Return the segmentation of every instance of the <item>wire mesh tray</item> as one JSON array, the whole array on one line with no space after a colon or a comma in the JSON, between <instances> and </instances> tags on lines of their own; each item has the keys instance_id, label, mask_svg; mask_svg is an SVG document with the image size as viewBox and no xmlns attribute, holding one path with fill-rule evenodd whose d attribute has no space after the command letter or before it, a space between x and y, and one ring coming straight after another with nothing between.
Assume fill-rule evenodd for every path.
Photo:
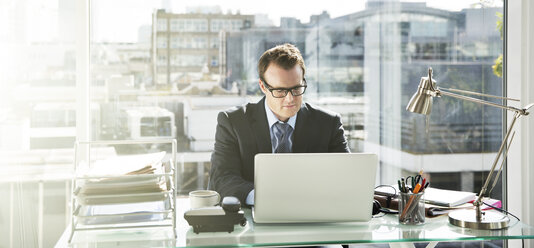
<instances>
[{"instance_id":1,"label":"wire mesh tray","mask_svg":"<svg viewBox=\"0 0 534 248\"><path fill-rule=\"evenodd\" d=\"M76 231L155 227L171 227L176 238L176 209L175 205L176 191L176 140L112 141L77 142L75 148L75 175L72 186L72 212L71 224L72 230L69 240L70 244ZM92 154L96 147L113 147L119 145L154 145L152 144L171 145L172 153L167 155L165 151L145 154L119 155L112 153L107 153L106 158L100 154Z\"/></svg>"},{"instance_id":2,"label":"wire mesh tray","mask_svg":"<svg viewBox=\"0 0 534 248\"><path fill-rule=\"evenodd\" d=\"M127 223L143 222L156 221L160 221L171 218L174 208L168 197L166 200L160 201L144 202L140 203L140 202L126 204L94 205L79 206L73 214L79 224L84 225L120 224Z\"/></svg>"}]
</instances>

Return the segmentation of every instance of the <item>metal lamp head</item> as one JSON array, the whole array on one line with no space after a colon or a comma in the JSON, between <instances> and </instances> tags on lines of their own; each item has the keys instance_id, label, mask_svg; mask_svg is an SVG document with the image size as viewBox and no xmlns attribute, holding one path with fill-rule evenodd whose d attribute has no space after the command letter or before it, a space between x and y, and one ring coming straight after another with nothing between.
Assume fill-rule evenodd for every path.
<instances>
[{"instance_id":1,"label":"metal lamp head","mask_svg":"<svg viewBox=\"0 0 534 248\"><path fill-rule=\"evenodd\" d=\"M436 96L436 82L432 78L432 68L429 68L429 73L428 77L422 77L417 91L414 94L410 100L406 108L408 111L421 114L427 115L431 114L433 97Z\"/></svg>"}]
</instances>

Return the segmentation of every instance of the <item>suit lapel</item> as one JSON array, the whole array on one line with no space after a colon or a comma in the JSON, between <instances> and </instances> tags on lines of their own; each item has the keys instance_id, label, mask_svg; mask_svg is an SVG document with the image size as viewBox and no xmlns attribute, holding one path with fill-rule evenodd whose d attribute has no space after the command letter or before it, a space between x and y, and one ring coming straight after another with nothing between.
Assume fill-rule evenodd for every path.
<instances>
[{"instance_id":1,"label":"suit lapel","mask_svg":"<svg viewBox=\"0 0 534 248\"><path fill-rule=\"evenodd\" d=\"M307 150L307 144L310 142L307 142L307 136L305 135L309 126L306 125L309 113L308 109L307 109L305 104L303 103L297 115L297 119L293 136L293 139L292 152L297 153L305 153Z\"/></svg>"},{"instance_id":2,"label":"suit lapel","mask_svg":"<svg viewBox=\"0 0 534 248\"><path fill-rule=\"evenodd\" d=\"M249 112L250 115L247 114L247 118L249 121L253 134L256 138L257 145L259 153L272 153L272 148L269 128L267 119L265 111L265 96L259 102L253 105L250 105Z\"/></svg>"}]
</instances>

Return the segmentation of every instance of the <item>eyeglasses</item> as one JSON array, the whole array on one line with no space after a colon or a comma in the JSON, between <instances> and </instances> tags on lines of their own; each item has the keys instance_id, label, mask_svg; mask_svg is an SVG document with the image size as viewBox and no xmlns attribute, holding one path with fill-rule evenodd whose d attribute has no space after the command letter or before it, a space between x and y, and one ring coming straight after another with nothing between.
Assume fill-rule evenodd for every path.
<instances>
[{"instance_id":1,"label":"eyeglasses","mask_svg":"<svg viewBox=\"0 0 534 248\"><path fill-rule=\"evenodd\" d=\"M292 88L274 88L268 84L265 80L261 80L262 82L267 88L271 93L273 97L278 98L283 98L287 96L288 92L291 92L292 96L299 96L304 94L307 87L307 83L305 78L303 78L303 81L304 85L300 85Z\"/></svg>"}]
</instances>

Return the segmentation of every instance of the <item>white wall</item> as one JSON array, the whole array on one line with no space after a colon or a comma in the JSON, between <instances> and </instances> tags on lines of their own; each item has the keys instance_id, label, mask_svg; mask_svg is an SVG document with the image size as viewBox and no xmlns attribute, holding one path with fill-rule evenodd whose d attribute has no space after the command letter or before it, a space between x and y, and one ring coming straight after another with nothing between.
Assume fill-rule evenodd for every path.
<instances>
[{"instance_id":1,"label":"white wall","mask_svg":"<svg viewBox=\"0 0 534 248\"><path fill-rule=\"evenodd\" d=\"M507 3L507 42L506 40L507 57L505 61L508 97L521 98L521 107L534 102L534 54L534 15L534 3L529 0L521 0L517 1L509 0ZM534 226L534 212L531 207L534 203L534 183L531 178L534 178L534 155L531 153L534 148L534 117L531 115L522 118L515 128L516 133L512 147L508 155L507 184L507 192L508 210L520 217L523 222ZM534 240L525 240L525 247L534 247ZM522 243L515 241L510 241L510 247L518 247ZM530 108L530 112L534 112L534 108ZM507 119L510 120L510 114Z\"/></svg>"}]
</instances>

